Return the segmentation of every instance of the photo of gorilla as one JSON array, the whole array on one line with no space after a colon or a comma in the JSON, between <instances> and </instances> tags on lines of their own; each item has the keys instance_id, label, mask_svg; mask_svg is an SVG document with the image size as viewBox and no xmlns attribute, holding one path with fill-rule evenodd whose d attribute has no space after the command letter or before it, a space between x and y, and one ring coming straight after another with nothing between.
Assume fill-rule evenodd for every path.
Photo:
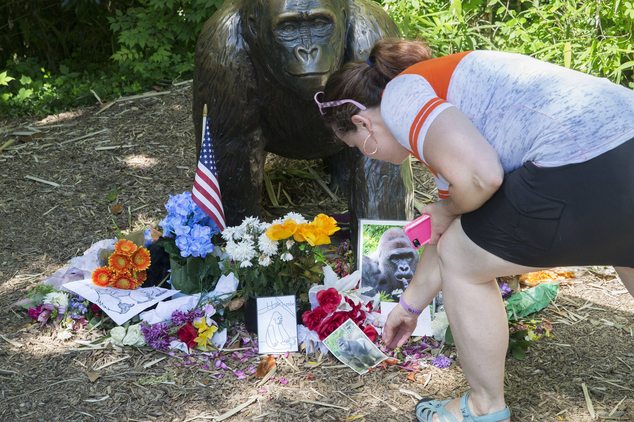
<instances>
[{"instance_id":1,"label":"photo of gorilla","mask_svg":"<svg viewBox=\"0 0 634 422\"><path fill-rule=\"evenodd\" d=\"M396 299L409 284L413 277L419 258L418 252L413 247L401 227L390 227L386 229L381 235L375 250L367 254L363 253L361 267L362 273L361 286L372 288L364 294L371 295L381 292Z\"/></svg>"}]
</instances>

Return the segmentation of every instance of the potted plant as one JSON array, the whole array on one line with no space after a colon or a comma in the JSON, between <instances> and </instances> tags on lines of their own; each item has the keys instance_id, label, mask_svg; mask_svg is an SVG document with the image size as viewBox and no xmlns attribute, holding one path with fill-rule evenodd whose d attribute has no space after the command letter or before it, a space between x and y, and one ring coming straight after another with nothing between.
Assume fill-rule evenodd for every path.
<instances>
[{"instance_id":1,"label":"potted plant","mask_svg":"<svg viewBox=\"0 0 634 422\"><path fill-rule=\"evenodd\" d=\"M173 287L186 294L210 291L218 280L221 274L218 251L212 238L220 232L213 220L204 213L192 199L191 192L185 192L179 195L171 195L165 206L168 214L159 224L163 230L159 243L169 256L171 272L170 280Z\"/></svg>"},{"instance_id":2,"label":"potted plant","mask_svg":"<svg viewBox=\"0 0 634 422\"><path fill-rule=\"evenodd\" d=\"M309 222L298 213L290 213L270 224L253 217L245 218L239 226L229 227L222 232L222 237L226 241L225 252L229 261L224 271L233 271L239 281L239 288L246 303L245 318L249 331L256 331L255 298L269 296L296 295L299 311L308 309L308 291L312 284L319 283L323 277L322 267L324 260L320 245L330 244L330 236L340 229L332 217L320 214Z\"/></svg>"}]
</instances>

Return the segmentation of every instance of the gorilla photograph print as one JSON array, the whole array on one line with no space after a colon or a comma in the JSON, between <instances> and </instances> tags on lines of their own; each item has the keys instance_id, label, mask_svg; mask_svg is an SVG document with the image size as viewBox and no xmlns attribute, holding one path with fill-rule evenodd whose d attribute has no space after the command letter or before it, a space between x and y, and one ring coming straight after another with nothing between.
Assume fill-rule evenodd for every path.
<instances>
[{"instance_id":1,"label":"gorilla photograph print","mask_svg":"<svg viewBox=\"0 0 634 422\"><path fill-rule=\"evenodd\" d=\"M359 224L359 237L358 252L361 274L362 272L361 287L367 289L365 293L370 296L380 293L383 300L396 301L412 280L419 258L419 252L413 246L403 230L406 221L381 220L374 220L360 219Z\"/></svg>"},{"instance_id":2,"label":"gorilla photograph print","mask_svg":"<svg viewBox=\"0 0 634 422\"><path fill-rule=\"evenodd\" d=\"M362 376L371 368L377 365L387 358L385 354L379 350L376 346L351 319L348 319L325 339L324 343L328 349L336 358Z\"/></svg>"}]
</instances>

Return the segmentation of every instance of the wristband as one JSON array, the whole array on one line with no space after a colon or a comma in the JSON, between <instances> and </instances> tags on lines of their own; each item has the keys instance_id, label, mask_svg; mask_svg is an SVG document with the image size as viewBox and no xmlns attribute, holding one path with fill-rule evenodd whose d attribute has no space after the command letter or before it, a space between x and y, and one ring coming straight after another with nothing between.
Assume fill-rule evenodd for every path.
<instances>
[{"instance_id":1,"label":"wristband","mask_svg":"<svg viewBox=\"0 0 634 422\"><path fill-rule=\"evenodd\" d=\"M403 309L409 313L413 314L418 316L422 314L423 310L419 310L412 307L407 304L404 299L402 295L399 300L399 303Z\"/></svg>"}]
</instances>

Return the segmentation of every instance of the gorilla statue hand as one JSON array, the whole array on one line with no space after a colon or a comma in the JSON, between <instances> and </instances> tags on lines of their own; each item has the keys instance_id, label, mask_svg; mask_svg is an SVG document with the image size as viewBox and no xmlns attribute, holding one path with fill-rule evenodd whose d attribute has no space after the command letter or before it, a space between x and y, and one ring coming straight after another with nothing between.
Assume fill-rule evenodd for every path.
<instances>
[{"instance_id":1,"label":"gorilla statue hand","mask_svg":"<svg viewBox=\"0 0 634 422\"><path fill-rule=\"evenodd\" d=\"M442 235L447 229L449 226L458 216L450 211L448 204L451 199L446 199L427 205L422 209L422 213L431 215L432 234L430 242L431 245L436 245Z\"/></svg>"},{"instance_id":2,"label":"gorilla statue hand","mask_svg":"<svg viewBox=\"0 0 634 422\"><path fill-rule=\"evenodd\" d=\"M401 346L406 343L417 325L417 316L405 310L401 305L397 305L389 314L384 328L382 337L385 344L390 350Z\"/></svg>"}]
</instances>

